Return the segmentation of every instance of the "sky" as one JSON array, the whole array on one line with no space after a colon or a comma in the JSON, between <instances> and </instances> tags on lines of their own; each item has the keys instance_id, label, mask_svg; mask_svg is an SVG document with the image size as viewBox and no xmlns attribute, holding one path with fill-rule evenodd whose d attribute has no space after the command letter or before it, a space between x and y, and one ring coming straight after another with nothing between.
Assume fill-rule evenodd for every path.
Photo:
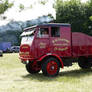
<instances>
[{"instance_id":1,"label":"sky","mask_svg":"<svg viewBox=\"0 0 92 92\"><path fill-rule=\"evenodd\" d=\"M13 7L9 9L2 15L1 14L0 20L0 25L6 24L10 21L12 20L17 21L25 21L33 19L35 19L44 15L52 14L54 18L56 17L55 14L55 10L53 8L53 4L54 0L47 0L47 1L46 5L39 4L39 1L41 0L9 0L9 2L13 2L14 3ZM23 11L20 11L20 7L19 9L20 4L23 4L24 6L25 7ZM8 18L6 20L2 20L1 16L2 18L2 16L6 16ZM82 0L84 2L88 0ZM29 7L32 5L32 8Z\"/></svg>"},{"instance_id":2,"label":"sky","mask_svg":"<svg viewBox=\"0 0 92 92\"><path fill-rule=\"evenodd\" d=\"M40 0L15 0L17 1L13 0L10 0L10 2L14 2L14 6L10 9L7 9L9 10L5 12L4 16L7 16L9 21L10 18L10 20L13 19L17 21L20 20L21 21L22 20L23 21L31 19L34 19L40 16L44 15L48 15L50 12L54 17L55 15L55 11L52 7L52 4L53 0L48 0L48 3L47 1L46 5L39 4L38 1ZM19 8L20 4L23 4L25 8L23 11L19 12L21 10ZM34 6L33 7L31 10L30 5Z\"/></svg>"}]
</instances>

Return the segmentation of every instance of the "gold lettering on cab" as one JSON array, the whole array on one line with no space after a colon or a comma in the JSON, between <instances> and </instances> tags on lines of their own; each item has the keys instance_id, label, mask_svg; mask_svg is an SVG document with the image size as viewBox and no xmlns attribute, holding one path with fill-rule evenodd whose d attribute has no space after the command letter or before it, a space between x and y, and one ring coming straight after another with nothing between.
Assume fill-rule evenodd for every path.
<instances>
[{"instance_id":1,"label":"gold lettering on cab","mask_svg":"<svg viewBox=\"0 0 92 92\"><path fill-rule=\"evenodd\" d=\"M68 49L68 47L60 48L55 47L54 50L57 51L64 51Z\"/></svg>"},{"instance_id":2,"label":"gold lettering on cab","mask_svg":"<svg viewBox=\"0 0 92 92\"><path fill-rule=\"evenodd\" d=\"M62 38L63 39L59 38L56 38L58 39L54 39L52 42L54 46L58 46L56 47L54 47L54 51L64 51L68 49L68 47L65 47L69 45L69 40ZM62 47L57 47L59 46L64 46Z\"/></svg>"},{"instance_id":3,"label":"gold lettering on cab","mask_svg":"<svg viewBox=\"0 0 92 92\"><path fill-rule=\"evenodd\" d=\"M21 52L18 54L23 55L29 55L31 53L27 52Z\"/></svg>"},{"instance_id":4,"label":"gold lettering on cab","mask_svg":"<svg viewBox=\"0 0 92 92\"><path fill-rule=\"evenodd\" d=\"M46 48L46 43L41 42L40 45L39 43L40 48Z\"/></svg>"},{"instance_id":5,"label":"gold lettering on cab","mask_svg":"<svg viewBox=\"0 0 92 92\"><path fill-rule=\"evenodd\" d=\"M29 48L26 46L21 47L24 49L25 49Z\"/></svg>"},{"instance_id":6,"label":"gold lettering on cab","mask_svg":"<svg viewBox=\"0 0 92 92\"><path fill-rule=\"evenodd\" d=\"M59 41L60 41L64 42L69 43L69 40L65 39L58 38L58 39L53 40L52 43L54 44Z\"/></svg>"},{"instance_id":7,"label":"gold lettering on cab","mask_svg":"<svg viewBox=\"0 0 92 92\"><path fill-rule=\"evenodd\" d=\"M67 46L69 44L67 43L62 43L64 44L56 43L52 45L57 46Z\"/></svg>"}]
</instances>

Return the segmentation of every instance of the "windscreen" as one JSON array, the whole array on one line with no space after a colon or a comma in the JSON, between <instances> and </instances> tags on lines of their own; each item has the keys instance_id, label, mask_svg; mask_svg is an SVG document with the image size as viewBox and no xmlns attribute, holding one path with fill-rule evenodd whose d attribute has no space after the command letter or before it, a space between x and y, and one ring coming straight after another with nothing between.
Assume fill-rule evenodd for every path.
<instances>
[{"instance_id":1,"label":"windscreen","mask_svg":"<svg viewBox=\"0 0 92 92\"><path fill-rule=\"evenodd\" d=\"M30 29L32 30L24 31L21 35L22 39L21 40L21 44L27 44L31 45L33 41L34 37L34 35L35 29Z\"/></svg>"}]
</instances>

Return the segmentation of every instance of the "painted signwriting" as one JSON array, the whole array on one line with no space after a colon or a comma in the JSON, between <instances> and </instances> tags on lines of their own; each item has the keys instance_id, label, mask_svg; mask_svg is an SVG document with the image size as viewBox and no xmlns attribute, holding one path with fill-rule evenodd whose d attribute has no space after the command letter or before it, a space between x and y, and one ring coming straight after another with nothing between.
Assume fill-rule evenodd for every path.
<instances>
[{"instance_id":1,"label":"painted signwriting","mask_svg":"<svg viewBox=\"0 0 92 92\"><path fill-rule=\"evenodd\" d=\"M46 47L46 43L41 42L40 45L39 43L40 48L45 48Z\"/></svg>"},{"instance_id":2,"label":"painted signwriting","mask_svg":"<svg viewBox=\"0 0 92 92\"><path fill-rule=\"evenodd\" d=\"M57 51L64 51L68 49L68 47L60 48L55 47L54 50Z\"/></svg>"},{"instance_id":3,"label":"painted signwriting","mask_svg":"<svg viewBox=\"0 0 92 92\"><path fill-rule=\"evenodd\" d=\"M65 39L58 38L58 39L53 40L52 42L54 46L65 46L60 48L61 47L54 47L54 51L64 51L68 49L68 47L67 48L66 45L67 47L69 43L69 40ZM63 42L65 43L60 43Z\"/></svg>"},{"instance_id":4,"label":"painted signwriting","mask_svg":"<svg viewBox=\"0 0 92 92\"><path fill-rule=\"evenodd\" d=\"M51 42L55 43L59 41L60 41L64 42L69 43L69 40L65 39L63 39L59 38L54 40Z\"/></svg>"}]
</instances>

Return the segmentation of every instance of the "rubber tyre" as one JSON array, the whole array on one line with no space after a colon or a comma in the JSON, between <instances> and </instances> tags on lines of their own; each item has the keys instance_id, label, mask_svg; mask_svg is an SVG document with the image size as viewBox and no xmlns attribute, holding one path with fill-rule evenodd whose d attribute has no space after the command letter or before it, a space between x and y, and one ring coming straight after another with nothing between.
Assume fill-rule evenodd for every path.
<instances>
[{"instance_id":1,"label":"rubber tyre","mask_svg":"<svg viewBox=\"0 0 92 92\"><path fill-rule=\"evenodd\" d=\"M51 57L51 58L46 59L42 65L42 71L45 76L54 77L58 75L59 74L60 66L59 61L55 58ZM52 68L54 69L51 69Z\"/></svg>"},{"instance_id":2,"label":"rubber tyre","mask_svg":"<svg viewBox=\"0 0 92 92\"><path fill-rule=\"evenodd\" d=\"M27 72L31 73L29 74L34 74L40 72L40 70L36 70L32 68L32 63L28 63L27 65L26 63L26 68Z\"/></svg>"},{"instance_id":3,"label":"rubber tyre","mask_svg":"<svg viewBox=\"0 0 92 92\"><path fill-rule=\"evenodd\" d=\"M90 69L91 68L91 64L89 63L88 59L84 57L80 57L78 61L79 68L80 67L83 69Z\"/></svg>"}]
</instances>

